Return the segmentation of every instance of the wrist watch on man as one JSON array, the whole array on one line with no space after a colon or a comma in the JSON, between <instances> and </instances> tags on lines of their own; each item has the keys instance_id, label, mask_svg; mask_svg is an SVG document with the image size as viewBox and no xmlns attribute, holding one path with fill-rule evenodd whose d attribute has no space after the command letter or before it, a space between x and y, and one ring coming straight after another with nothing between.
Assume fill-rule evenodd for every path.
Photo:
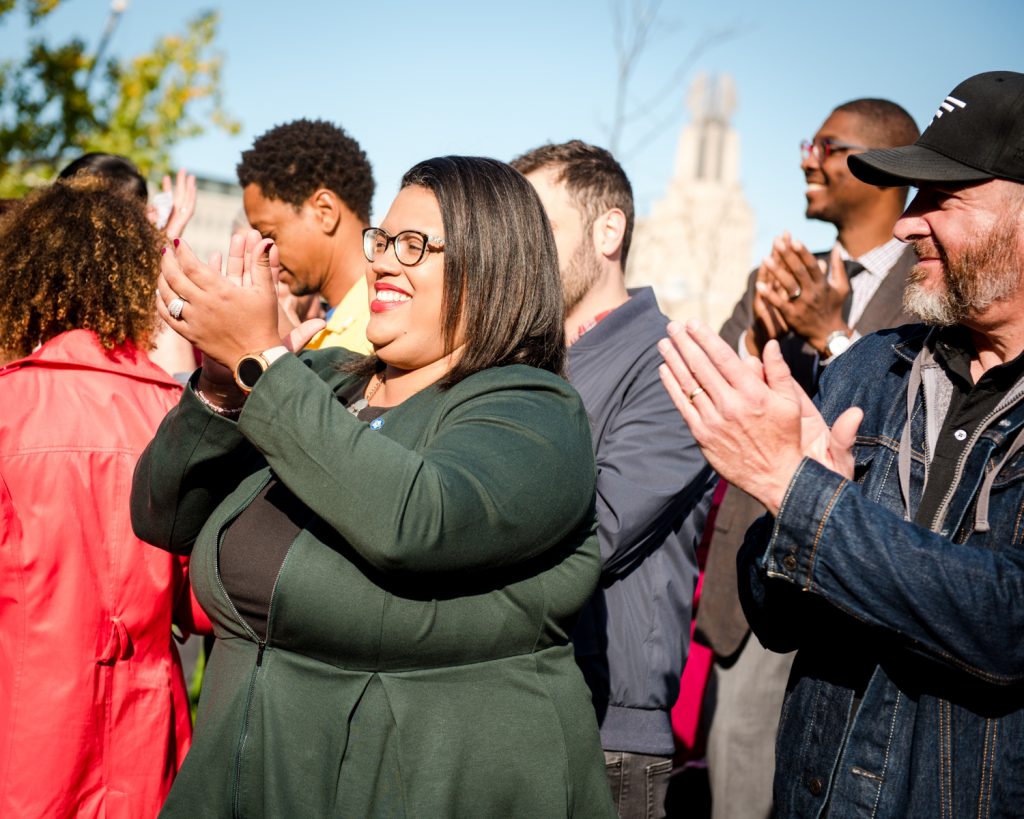
<instances>
[{"instance_id":1,"label":"wrist watch on man","mask_svg":"<svg viewBox=\"0 0 1024 819\"><path fill-rule=\"evenodd\" d=\"M288 352L286 347L279 345L264 351L245 354L239 359L234 368L233 373L235 382L244 393L249 394L265 371L279 358Z\"/></svg>"},{"instance_id":2,"label":"wrist watch on man","mask_svg":"<svg viewBox=\"0 0 1024 819\"><path fill-rule=\"evenodd\" d=\"M829 360L845 352L852 345L851 331L847 330L838 330L831 333L826 339L823 360Z\"/></svg>"}]
</instances>

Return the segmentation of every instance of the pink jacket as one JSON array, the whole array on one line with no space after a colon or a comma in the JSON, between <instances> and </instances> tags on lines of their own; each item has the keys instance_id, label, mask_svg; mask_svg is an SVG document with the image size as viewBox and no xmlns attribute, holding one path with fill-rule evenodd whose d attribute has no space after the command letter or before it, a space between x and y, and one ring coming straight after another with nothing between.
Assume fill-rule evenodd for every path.
<instances>
[{"instance_id":1,"label":"pink jacket","mask_svg":"<svg viewBox=\"0 0 1024 819\"><path fill-rule=\"evenodd\" d=\"M90 331L76 330L54 338L30 356L0 369L0 817L152 817L158 812L190 742L191 728L185 683L171 632L172 616L186 630L206 630L210 626L189 595L187 561L144 544L133 535L127 506L135 462L165 414L178 400L181 388L131 343L107 353Z\"/></svg>"}]
</instances>

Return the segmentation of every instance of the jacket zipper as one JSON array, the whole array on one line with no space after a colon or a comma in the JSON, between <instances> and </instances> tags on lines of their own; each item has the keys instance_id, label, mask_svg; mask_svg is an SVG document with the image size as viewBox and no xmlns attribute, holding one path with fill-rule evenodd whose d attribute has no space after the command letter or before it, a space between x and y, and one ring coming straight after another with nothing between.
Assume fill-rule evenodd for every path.
<instances>
[{"instance_id":1,"label":"jacket zipper","mask_svg":"<svg viewBox=\"0 0 1024 819\"><path fill-rule=\"evenodd\" d=\"M241 733L236 751L232 789L232 816L236 819L240 819L241 815L240 808L240 778L243 748L247 739L251 704L257 676L262 662L262 655L265 644L261 641L258 648L257 661L251 674L245 702L243 722Z\"/></svg>"},{"instance_id":2,"label":"jacket zipper","mask_svg":"<svg viewBox=\"0 0 1024 819\"><path fill-rule=\"evenodd\" d=\"M940 521L943 521L948 510L948 506L959 485L965 461L969 456L978 440L987 429L990 422L996 417L1010 410L1015 404L1019 403L1024 393L1020 393L1006 405L989 413L975 429L974 433L966 446L957 462L954 478L940 504L932 521L931 530L938 533Z\"/></svg>"},{"instance_id":3,"label":"jacket zipper","mask_svg":"<svg viewBox=\"0 0 1024 819\"><path fill-rule=\"evenodd\" d=\"M221 584L221 587L233 610L245 627L257 639L257 651L256 662L251 675L246 697L242 730L236 753L234 772L234 780L232 790L232 811L235 819L240 819L240 785L242 758L247 740L250 720L250 712L254 690L267 645L267 639L260 639L252 628L241 618ZM289 548L275 578L267 611L267 635L269 639L274 602L279 581L284 567L291 552ZM218 565L218 582L220 582Z\"/></svg>"},{"instance_id":4,"label":"jacket zipper","mask_svg":"<svg viewBox=\"0 0 1024 819\"><path fill-rule=\"evenodd\" d=\"M248 735L251 705L256 682L267 645L267 639L261 639L250 625L240 614L224 587L219 568L219 555L225 528L218 534L217 559L215 563L215 575L219 589L227 601L236 620L257 644L256 662L251 675L246 696L242 729L236 750L232 791L232 815L238 819L240 815L240 783L242 759ZM281 575L291 552L289 548L278 570L272 589L267 611L267 634L269 638L274 602ZM270 481L269 475L245 500L235 515L246 508Z\"/></svg>"},{"instance_id":5,"label":"jacket zipper","mask_svg":"<svg viewBox=\"0 0 1024 819\"><path fill-rule=\"evenodd\" d=\"M238 507L218 533L215 559L215 576L218 587L228 604L235 619L257 645L257 657L249 682L245 702L242 728L236 748L232 789L232 815L237 819L240 815L240 780L242 753L248 734L249 719L251 703L257 677L262 662L266 641L260 638L238 611L233 601L227 592L222 580L219 563L220 551L224 534L228 526L252 501L270 481L269 474Z\"/></svg>"}]
</instances>

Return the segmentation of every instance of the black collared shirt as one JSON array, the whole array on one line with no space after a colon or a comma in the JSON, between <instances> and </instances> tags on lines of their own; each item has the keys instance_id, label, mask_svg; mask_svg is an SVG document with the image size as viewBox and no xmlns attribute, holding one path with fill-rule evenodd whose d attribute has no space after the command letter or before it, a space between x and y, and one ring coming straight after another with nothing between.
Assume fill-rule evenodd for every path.
<instances>
[{"instance_id":1,"label":"black collared shirt","mask_svg":"<svg viewBox=\"0 0 1024 819\"><path fill-rule=\"evenodd\" d=\"M936 360L944 368L954 386L949 407L934 448L934 452L928 471L928 480L914 521L929 528L949 488L956 479L957 465L975 434L1005 395L1024 374L1024 352L1013 360L989 369L974 383L971 373L971 363L976 353L969 331L958 325L939 330L936 338L934 350Z\"/></svg>"}]
</instances>

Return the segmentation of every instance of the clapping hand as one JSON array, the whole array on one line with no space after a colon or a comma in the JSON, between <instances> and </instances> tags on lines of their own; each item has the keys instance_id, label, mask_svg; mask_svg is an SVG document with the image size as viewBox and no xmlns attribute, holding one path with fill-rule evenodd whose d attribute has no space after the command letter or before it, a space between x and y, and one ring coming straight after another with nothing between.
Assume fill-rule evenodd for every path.
<instances>
[{"instance_id":1,"label":"clapping hand","mask_svg":"<svg viewBox=\"0 0 1024 819\"><path fill-rule=\"evenodd\" d=\"M850 331L842 315L842 307L850 292L850 285L838 246L833 249L829 266L809 252L803 244L785 233L774 240L771 254L762 262L770 277L756 285L758 294L777 312L790 329L807 340L819 353L824 353L828 337L837 330Z\"/></svg>"},{"instance_id":2,"label":"clapping hand","mask_svg":"<svg viewBox=\"0 0 1024 819\"><path fill-rule=\"evenodd\" d=\"M225 273L221 274L222 257L215 253L210 257L209 264L202 264L185 241L178 240L164 251L158 283L160 298L157 305L160 316L181 335L202 351L204 356L203 375L208 381L227 386L231 381L230 372L243 355L268 349L282 344L290 350L299 350L325 325L322 319L306 321L282 337L278 330L278 308L275 273L279 266L277 246L271 240L263 239L256 230L232 237Z\"/></svg>"},{"instance_id":3,"label":"clapping hand","mask_svg":"<svg viewBox=\"0 0 1024 819\"><path fill-rule=\"evenodd\" d=\"M774 278L769 272L766 263L762 262L757 271L755 289L752 304L753 319L745 338L746 348L751 355L760 357L767 342L772 339L777 339L789 332L789 327L779 311L762 296L759 286L774 286Z\"/></svg>"},{"instance_id":4,"label":"clapping hand","mask_svg":"<svg viewBox=\"0 0 1024 819\"><path fill-rule=\"evenodd\" d=\"M188 222L194 214L197 196L196 179L193 174L187 174L184 169L179 169L172 186L171 176L165 175L162 181L162 192L171 195L171 209L164 230L169 239L173 240L181 237Z\"/></svg>"},{"instance_id":5,"label":"clapping hand","mask_svg":"<svg viewBox=\"0 0 1024 819\"><path fill-rule=\"evenodd\" d=\"M660 370L662 382L708 460L721 476L760 500L772 514L777 514L786 490L802 459L807 456L849 479L853 474L852 448L863 413L859 408L849 408L830 429L813 403L794 380L775 341L769 341L764 350L763 363L753 358L743 363L732 349L706 326L690 321L685 328L673 322L668 326L669 336L657 345L665 361Z\"/></svg>"}]
</instances>

